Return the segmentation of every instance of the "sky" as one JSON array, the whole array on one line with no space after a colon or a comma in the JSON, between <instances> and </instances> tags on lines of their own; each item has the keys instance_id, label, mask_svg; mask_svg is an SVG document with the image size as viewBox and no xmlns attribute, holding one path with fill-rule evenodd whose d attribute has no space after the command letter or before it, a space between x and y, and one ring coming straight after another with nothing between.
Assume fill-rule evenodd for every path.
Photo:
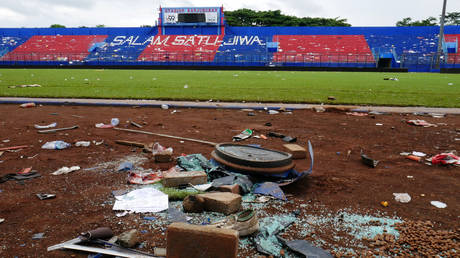
<instances>
[{"instance_id":1,"label":"sky","mask_svg":"<svg viewBox=\"0 0 460 258\"><path fill-rule=\"evenodd\" d=\"M443 0L319 0L259 0L255 1L241 0L223 0L219 1L187 0L180 1L170 0L137 0L133 1L125 0L0 0L0 27L48 27L52 24L60 24L71 27L104 25L108 27L137 27L143 25L154 25L158 17L158 7L205 7L224 6L224 10L234 10L242 8L247 8L257 10L281 10L283 14L294 15L300 17L320 17L333 18L338 17L347 19L352 26L395 26L396 22L406 17L410 17L416 20L424 19L430 16L440 17ZM447 7L447 12L460 12L460 0L448 0Z\"/></svg>"}]
</instances>

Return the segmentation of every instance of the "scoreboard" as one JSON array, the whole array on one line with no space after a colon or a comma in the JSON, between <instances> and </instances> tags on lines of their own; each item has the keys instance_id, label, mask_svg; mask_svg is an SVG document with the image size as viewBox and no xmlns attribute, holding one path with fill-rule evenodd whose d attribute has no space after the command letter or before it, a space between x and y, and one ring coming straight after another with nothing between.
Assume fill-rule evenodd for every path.
<instances>
[{"instance_id":1,"label":"scoreboard","mask_svg":"<svg viewBox=\"0 0 460 258\"><path fill-rule=\"evenodd\" d=\"M223 7L202 7L198 8L178 7L173 8L160 8L160 16L159 20L160 26L190 26L203 25L218 26L223 25Z\"/></svg>"}]
</instances>

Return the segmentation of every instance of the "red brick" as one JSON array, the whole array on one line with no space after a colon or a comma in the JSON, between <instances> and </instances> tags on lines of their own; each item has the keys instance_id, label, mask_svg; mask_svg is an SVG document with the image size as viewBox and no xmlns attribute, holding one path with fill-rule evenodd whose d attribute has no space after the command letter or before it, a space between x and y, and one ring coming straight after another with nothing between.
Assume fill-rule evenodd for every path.
<instances>
[{"instance_id":1,"label":"red brick","mask_svg":"<svg viewBox=\"0 0 460 258\"><path fill-rule=\"evenodd\" d=\"M186 185L190 183L194 185L205 184L207 183L207 174L203 171L189 171L185 172L171 172L166 174L163 178L162 182L164 186L169 187L174 187L182 185Z\"/></svg>"},{"instance_id":2,"label":"red brick","mask_svg":"<svg viewBox=\"0 0 460 258\"><path fill-rule=\"evenodd\" d=\"M172 223L167 230L167 258L188 258L201 257L232 258L237 257L238 245L238 232L235 230L218 228L206 226L193 225L184 223Z\"/></svg>"},{"instance_id":3,"label":"red brick","mask_svg":"<svg viewBox=\"0 0 460 258\"><path fill-rule=\"evenodd\" d=\"M199 194L198 196L204 198L204 207L206 211L210 211L223 213L228 215L229 214L234 213L241 209L241 204L242 198L240 195L227 192L210 192L212 193Z\"/></svg>"},{"instance_id":4,"label":"red brick","mask_svg":"<svg viewBox=\"0 0 460 258\"><path fill-rule=\"evenodd\" d=\"M233 184L235 185L223 185L218 187L217 190L221 192L230 192L236 194L240 194L240 186L237 184Z\"/></svg>"}]
</instances>

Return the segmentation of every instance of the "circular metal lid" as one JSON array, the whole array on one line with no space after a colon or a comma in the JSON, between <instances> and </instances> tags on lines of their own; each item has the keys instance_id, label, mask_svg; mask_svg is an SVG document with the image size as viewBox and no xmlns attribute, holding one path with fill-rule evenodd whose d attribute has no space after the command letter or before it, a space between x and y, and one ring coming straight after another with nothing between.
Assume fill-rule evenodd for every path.
<instances>
[{"instance_id":1,"label":"circular metal lid","mask_svg":"<svg viewBox=\"0 0 460 258\"><path fill-rule=\"evenodd\" d=\"M212 156L219 162L231 167L242 170L266 172L282 172L292 168L294 164L292 161L292 155L288 153L274 150L245 145L241 145L229 143L217 144L216 149L212 152Z\"/></svg>"}]
</instances>

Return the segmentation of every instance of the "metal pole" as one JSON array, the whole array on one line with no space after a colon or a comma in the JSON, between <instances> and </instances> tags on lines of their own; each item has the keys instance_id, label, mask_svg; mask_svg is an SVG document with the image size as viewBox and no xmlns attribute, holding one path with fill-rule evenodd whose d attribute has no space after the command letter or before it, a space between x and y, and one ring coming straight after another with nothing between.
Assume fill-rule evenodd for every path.
<instances>
[{"instance_id":1,"label":"metal pole","mask_svg":"<svg viewBox=\"0 0 460 258\"><path fill-rule=\"evenodd\" d=\"M444 38L444 23L446 11L447 0L443 0L443 6L441 18L440 23L440 30L439 35L437 52L436 63L436 69L440 69L440 57L442 53L442 45Z\"/></svg>"}]
</instances>

